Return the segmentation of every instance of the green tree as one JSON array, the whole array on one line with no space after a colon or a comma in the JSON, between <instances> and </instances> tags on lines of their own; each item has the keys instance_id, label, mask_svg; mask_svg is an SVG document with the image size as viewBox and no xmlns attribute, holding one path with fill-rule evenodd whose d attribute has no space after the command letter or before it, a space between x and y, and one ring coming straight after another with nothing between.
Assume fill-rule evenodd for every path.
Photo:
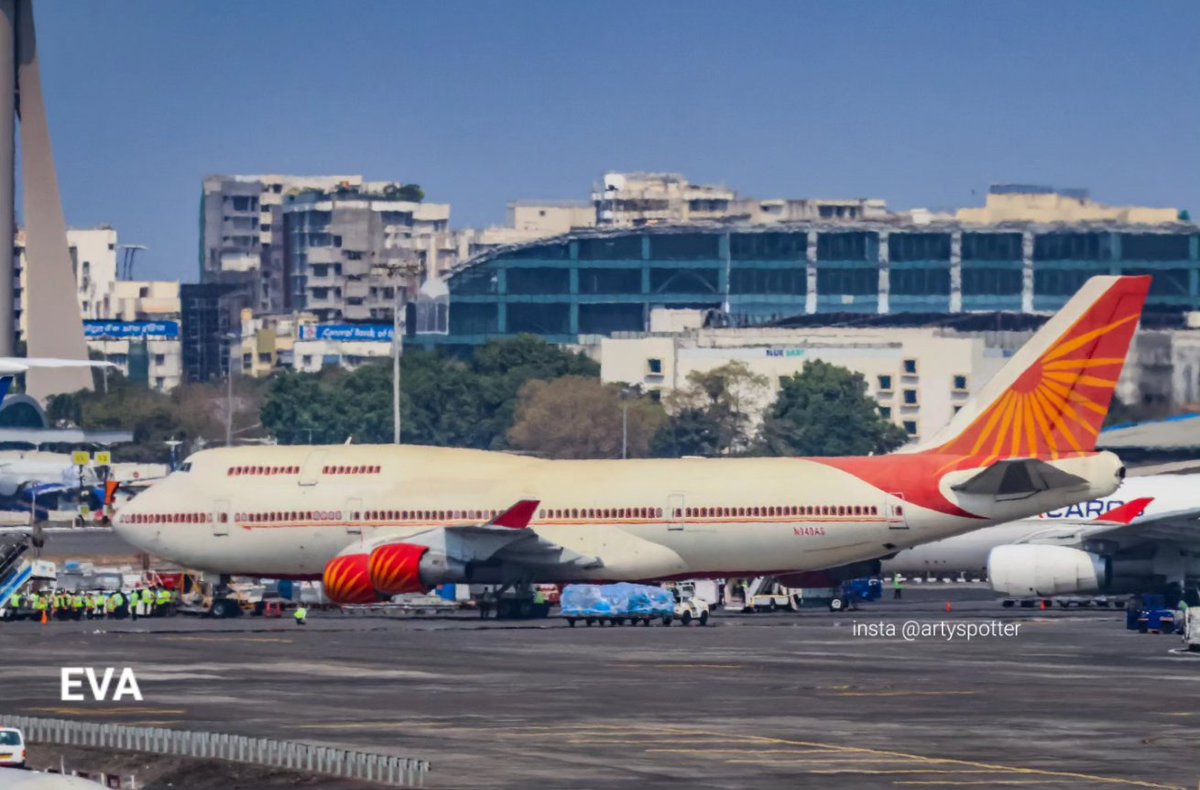
<instances>
[{"instance_id":1,"label":"green tree","mask_svg":"<svg viewBox=\"0 0 1200 790\"><path fill-rule=\"evenodd\" d=\"M521 389L515 423L507 434L513 448L552 458L620 458L627 416L627 453L629 457L645 457L649 452L652 440L667 417L661 405L647 397L623 397L620 386L602 384L598 379L579 376L565 376L550 380L530 380Z\"/></svg>"},{"instance_id":2,"label":"green tree","mask_svg":"<svg viewBox=\"0 0 1200 790\"><path fill-rule=\"evenodd\" d=\"M670 416L655 436L652 445L652 454L658 457L676 458L686 456L714 457L724 454L727 448L723 445L719 421L702 409L686 408L675 414Z\"/></svg>"},{"instance_id":3,"label":"green tree","mask_svg":"<svg viewBox=\"0 0 1200 790\"><path fill-rule=\"evenodd\" d=\"M530 380L547 380L567 376L599 377L599 364L582 354L565 350L532 335L520 335L514 338L492 341L478 348L472 358L470 368L478 377L476 383L480 400L480 439L487 437L487 443L474 443L468 445L485 449L502 449L506 447L508 430L514 423L516 406L520 389Z\"/></svg>"},{"instance_id":4,"label":"green tree","mask_svg":"<svg viewBox=\"0 0 1200 790\"><path fill-rule=\"evenodd\" d=\"M402 360L402 440L407 443L499 449L506 446L520 388L527 382L573 374L598 377L598 365L582 355L562 350L532 335L492 342L478 349L470 361L416 349L407 351ZM262 419L265 430L282 443L329 442L390 442L392 438L392 393L390 361L366 364L351 372L331 370L316 374L282 372L271 380L265 396Z\"/></svg>"},{"instance_id":5,"label":"green tree","mask_svg":"<svg viewBox=\"0 0 1200 790\"><path fill-rule=\"evenodd\" d=\"M655 453L664 456L698 455L707 456L737 454L749 450L753 439L751 413L767 396L767 378L754 373L742 362L731 362L714 369L689 373L684 386L668 394L663 400L670 418L654 441Z\"/></svg>"},{"instance_id":6,"label":"green tree","mask_svg":"<svg viewBox=\"0 0 1200 790\"><path fill-rule=\"evenodd\" d=\"M422 202L425 196L423 189L418 184L404 184L398 188L396 195L399 199L414 202Z\"/></svg>"},{"instance_id":7,"label":"green tree","mask_svg":"<svg viewBox=\"0 0 1200 790\"><path fill-rule=\"evenodd\" d=\"M768 455L829 456L859 455L888 452L903 444L907 438L905 431L879 416L877 405L867 394L867 385L862 375L818 360L806 364L801 372L782 379L777 398L766 414L759 433L758 451Z\"/></svg>"},{"instance_id":8,"label":"green tree","mask_svg":"<svg viewBox=\"0 0 1200 790\"><path fill-rule=\"evenodd\" d=\"M167 395L130 382L121 373L109 371L107 391L83 391L53 396L47 402L47 417L55 426L66 427L75 426L88 430L124 430L133 433L133 442L113 447L115 460L169 460L170 452L164 442L170 438L185 441L185 452L213 443L223 442L226 410L224 386L198 384L180 386ZM251 379L236 379L234 425L238 438L252 438L262 433L255 417L258 411L259 384Z\"/></svg>"},{"instance_id":9,"label":"green tree","mask_svg":"<svg viewBox=\"0 0 1200 790\"><path fill-rule=\"evenodd\" d=\"M282 444L323 443L338 441L332 423L336 410L328 388L322 386L318 375L284 371L273 376L267 388L261 411L262 424L268 433Z\"/></svg>"}]
</instances>

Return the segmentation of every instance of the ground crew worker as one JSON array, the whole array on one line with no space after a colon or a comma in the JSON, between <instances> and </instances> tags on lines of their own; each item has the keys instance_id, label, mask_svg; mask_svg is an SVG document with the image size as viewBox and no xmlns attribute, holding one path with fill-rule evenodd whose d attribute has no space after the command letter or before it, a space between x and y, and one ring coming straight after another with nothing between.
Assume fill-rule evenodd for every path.
<instances>
[{"instance_id":1,"label":"ground crew worker","mask_svg":"<svg viewBox=\"0 0 1200 790\"><path fill-rule=\"evenodd\" d=\"M20 592L15 592L10 598L10 607L15 611L19 609L21 604L21 596Z\"/></svg>"},{"instance_id":2,"label":"ground crew worker","mask_svg":"<svg viewBox=\"0 0 1200 790\"><path fill-rule=\"evenodd\" d=\"M485 590L480 597L479 603L480 619L486 619L489 615L492 608L492 594L490 590Z\"/></svg>"},{"instance_id":3,"label":"ground crew worker","mask_svg":"<svg viewBox=\"0 0 1200 790\"><path fill-rule=\"evenodd\" d=\"M167 616L168 610L171 600L171 592L165 588L159 588L156 594L156 611L159 616Z\"/></svg>"},{"instance_id":4,"label":"ground crew worker","mask_svg":"<svg viewBox=\"0 0 1200 790\"><path fill-rule=\"evenodd\" d=\"M903 580L900 573L895 573L893 580L893 591L894 589L893 599L898 600L902 598L903 586Z\"/></svg>"},{"instance_id":5,"label":"ground crew worker","mask_svg":"<svg viewBox=\"0 0 1200 790\"><path fill-rule=\"evenodd\" d=\"M154 612L155 591L148 587L143 589L141 594L142 612L142 616L152 616Z\"/></svg>"},{"instance_id":6,"label":"ground crew worker","mask_svg":"<svg viewBox=\"0 0 1200 790\"><path fill-rule=\"evenodd\" d=\"M302 626L306 624L307 609L301 604L297 606L294 612L294 617L296 625Z\"/></svg>"},{"instance_id":7,"label":"ground crew worker","mask_svg":"<svg viewBox=\"0 0 1200 790\"><path fill-rule=\"evenodd\" d=\"M544 605L546 601L546 597L543 591L539 589L535 589L534 594L533 602L535 606L540 606Z\"/></svg>"},{"instance_id":8,"label":"ground crew worker","mask_svg":"<svg viewBox=\"0 0 1200 790\"><path fill-rule=\"evenodd\" d=\"M110 606L109 610L110 616L118 618L122 615L122 609L125 603L125 598L120 591L116 591L110 596L109 600Z\"/></svg>"},{"instance_id":9,"label":"ground crew worker","mask_svg":"<svg viewBox=\"0 0 1200 790\"><path fill-rule=\"evenodd\" d=\"M71 604L71 615L74 620L81 620L83 616L84 598L82 594L78 592L72 595Z\"/></svg>"}]
</instances>

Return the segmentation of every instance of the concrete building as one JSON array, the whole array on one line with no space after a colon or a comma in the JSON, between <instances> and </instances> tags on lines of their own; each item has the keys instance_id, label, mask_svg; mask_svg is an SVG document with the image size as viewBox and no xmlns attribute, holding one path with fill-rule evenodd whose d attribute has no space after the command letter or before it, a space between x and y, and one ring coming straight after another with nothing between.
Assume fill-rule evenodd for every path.
<instances>
[{"instance_id":1,"label":"concrete building","mask_svg":"<svg viewBox=\"0 0 1200 790\"><path fill-rule=\"evenodd\" d=\"M1134 225L1143 224L1155 225L1177 223L1183 216L1178 209L1129 206L1109 206L1093 201L1085 189L1057 189L1047 186L1012 184L992 185L989 190L984 208L960 208L954 216L959 222L975 224L993 224L1009 222L1031 223L1114 223Z\"/></svg>"},{"instance_id":2,"label":"concrete building","mask_svg":"<svg viewBox=\"0 0 1200 790\"><path fill-rule=\"evenodd\" d=\"M673 224L712 221L733 221L757 224L811 220L853 221L887 217L886 201L876 199L825 200L821 199L758 199L742 197L726 186L692 184L683 175L674 173L625 173L609 172L593 187L592 198L597 226L629 228L660 224Z\"/></svg>"},{"instance_id":3,"label":"concrete building","mask_svg":"<svg viewBox=\"0 0 1200 790\"><path fill-rule=\"evenodd\" d=\"M518 200L508 203L508 227L519 232L534 234L533 238L554 236L580 229L594 227L597 223L597 216L593 204L583 201L552 201Z\"/></svg>"},{"instance_id":4,"label":"concrete building","mask_svg":"<svg viewBox=\"0 0 1200 790\"><path fill-rule=\"evenodd\" d=\"M800 372L809 361L820 360L863 374L869 394L879 403L880 414L902 428L914 439L931 436L1002 366L1006 358L1001 350L989 348L981 337L963 336L933 328L894 328L861 330L756 328L752 329L703 329L667 334L619 335L598 340L602 380L638 385L648 392L666 393L685 385L690 372L708 371L731 362L740 362L767 380L767 387L749 411L757 422L776 396L781 378Z\"/></svg>"},{"instance_id":5,"label":"concrete building","mask_svg":"<svg viewBox=\"0 0 1200 790\"><path fill-rule=\"evenodd\" d=\"M340 186L359 187L364 183L362 176L215 175L204 178L201 201L201 244L199 277L201 282L234 284L244 291L246 306L257 310L276 311L287 308L288 284L283 276L281 208L286 195L306 190L333 190Z\"/></svg>"},{"instance_id":6,"label":"concrete building","mask_svg":"<svg viewBox=\"0 0 1200 790\"><path fill-rule=\"evenodd\" d=\"M322 324L314 313L274 315L254 314L247 310L242 312L240 345L241 365L240 374L261 377L285 369L314 373L329 365L352 369L369 361L391 358L392 325L388 324L356 324L352 325Z\"/></svg>"},{"instance_id":7,"label":"concrete building","mask_svg":"<svg viewBox=\"0 0 1200 790\"><path fill-rule=\"evenodd\" d=\"M183 383L183 362L180 324L177 313L173 319L150 321L144 320L118 321L88 320L83 325L90 349L101 354L104 360L117 365L128 379L164 393Z\"/></svg>"},{"instance_id":8,"label":"concrete building","mask_svg":"<svg viewBox=\"0 0 1200 790\"><path fill-rule=\"evenodd\" d=\"M371 197L374 202L406 203L402 185L390 182L368 182L360 175L306 176L272 175L217 175L204 178L201 202L201 231L200 280L206 283L234 284L242 297L242 306L264 312L280 312L305 308L306 292L296 284L307 274L289 268L299 247L335 245L306 235L320 231L301 230L303 238L285 235L285 206L298 197L301 203L323 197L325 203L339 202L341 208L352 211L355 198ZM418 203L377 209L395 214L394 233L399 237L416 237L412 246L421 260L427 258L447 268L454 264L454 245L448 234L449 205ZM313 218L313 227L329 224L318 217ZM435 232L444 238L428 240ZM380 236L380 245L388 241Z\"/></svg>"},{"instance_id":9,"label":"concrete building","mask_svg":"<svg viewBox=\"0 0 1200 790\"><path fill-rule=\"evenodd\" d=\"M68 250L76 285L76 294L81 317L85 319L112 318L112 299L117 276L117 232L109 226L91 229L71 229L67 230ZM23 228L17 231L15 243L15 298L18 339L25 340L28 324L28 263L26 251L26 234Z\"/></svg>"},{"instance_id":10,"label":"concrete building","mask_svg":"<svg viewBox=\"0 0 1200 790\"><path fill-rule=\"evenodd\" d=\"M118 234L111 226L91 229L69 229L67 233L69 252L76 283L76 295L87 347L120 367L123 374L131 380L162 391L174 388L181 381L182 355L179 334L180 304L179 283L170 281L135 281L118 279ZM15 293L19 338L24 340L27 324L27 266L23 231L17 231L15 262L17 283Z\"/></svg>"},{"instance_id":11,"label":"concrete building","mask_svg":"<svg viewBox=\"0 0 1200 790\"><path fill-rule=\"evenodd\" d=\"M456 260L456 249L449 229L450 205L407 201L387 191L388 185L367 184L360 188L341 188L332 192L311 190L286 197L282 211L284 240L283 272L291 294L283 309L310 311L324 321L390 321L397 299L404 305L419 282L419 272L449 270ZM411 277L397 277L388 270L403 266L410 267Z\"/></svg>"}]
</instances>

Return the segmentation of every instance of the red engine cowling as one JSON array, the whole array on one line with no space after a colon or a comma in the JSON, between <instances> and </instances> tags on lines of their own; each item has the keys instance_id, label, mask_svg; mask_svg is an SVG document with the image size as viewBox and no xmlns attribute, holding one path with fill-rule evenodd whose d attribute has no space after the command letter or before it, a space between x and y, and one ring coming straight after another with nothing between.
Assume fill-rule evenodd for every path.
<instances>
[{"instance_id":1,"label":"red engine cowling","mask_svg":"<svg viewBox=\"0 0 1200 790\"><path fill-rule=\"evenodd\" d=\"M324 570L323 581L326 594L333 602L340 604L359 604L372 603L379 600L379 596L370 579L368 555L364 553L340 555L329 562Z\"/></svg>"},{"instance_id":2,"label":"red engine cowling","mask_svg":"<svg viewBox=\"0 0 1200 790\"><path fill-rule=\"evenodd\" d=\"M432 586L422 580L422 559L430 549L426 546L404 543L395 543L380 546L373 550L369 556L368 569L369 582L376 591L388 595L419 592L424 592Z\"/></svg>"}]
</instances>

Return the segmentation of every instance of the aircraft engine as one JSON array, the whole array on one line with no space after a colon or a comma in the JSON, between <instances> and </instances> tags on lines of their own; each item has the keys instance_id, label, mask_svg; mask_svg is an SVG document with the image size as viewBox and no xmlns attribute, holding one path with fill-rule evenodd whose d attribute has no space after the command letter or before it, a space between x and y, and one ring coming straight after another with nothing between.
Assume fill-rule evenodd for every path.
<instances>
[{"instance_id":1,"label":"aircraft engine","mask_svg":"<svg viewBox=\"0 0 1200 790\"><path fill-rule=\"evenodd\" d=\"M461 563L450 560L446 555L423 545L404 543L391 543L377 547L371 552L369 560L369 579L375 590L387 595L417 592L423 592L441 583L465 580L465 569Z\"/></svg>"},{"instance_id":2,"label":"aircraft engine","mask_svg":"<svg viewBox=\"0 0 1200 790\"><path fill-rule=\"evenodd\" d=\"M1058 594L1098 592L1107 588L1111 576L1107 558L1071 547L1030 544L997 546L989 553L987 574L994 590L1016 597L1047 596Z\"/></svg>"},{"instance_id":3,"label":"aircraft engine","mask_svg":"<svg viewBox=\"0 0 1200 790\"><path fill-rule=\"evenodd\" d=\"M350 553L337 556L327 564L323 576L324 590L329 599L338 604L358 604L373 603L381 599L372 585L368 568L369 558L366 553Z\"/></svg>"}]
</instances>

